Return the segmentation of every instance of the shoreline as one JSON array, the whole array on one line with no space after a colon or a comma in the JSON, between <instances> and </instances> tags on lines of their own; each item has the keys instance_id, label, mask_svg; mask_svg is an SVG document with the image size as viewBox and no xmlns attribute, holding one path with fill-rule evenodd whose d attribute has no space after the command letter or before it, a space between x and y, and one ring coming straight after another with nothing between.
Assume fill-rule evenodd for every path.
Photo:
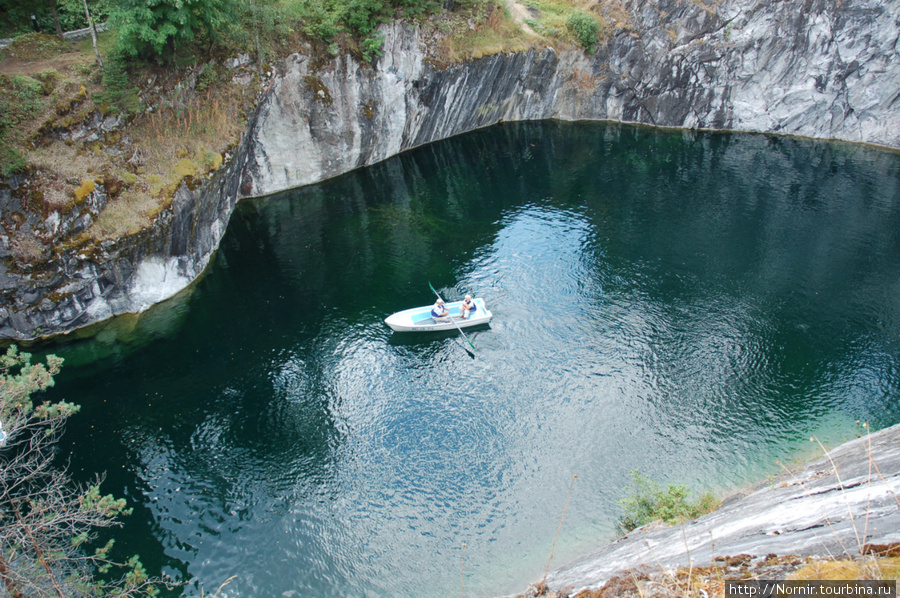
<instances>
[{"instance_id":1,"label":"shoreline","mask_svg":"<svg viewBox=\"0 0 900 598\"><path fill-rule=\"evenodd\" d=\"M755 484L726 498L718 510L681 525L661 528L658 524L649 524L635 530L599 549L552 571L545 580L550 591L558 592L570 587L575 591L598 590L625 571L645 568L651 572L710 566L716 557L750 555L746 561L769 555L796 555L800 558L819 556L857 558L870 552L872 546L900 546L900 423L843 443L794 470Z\"/></svg>"}]
</instances>

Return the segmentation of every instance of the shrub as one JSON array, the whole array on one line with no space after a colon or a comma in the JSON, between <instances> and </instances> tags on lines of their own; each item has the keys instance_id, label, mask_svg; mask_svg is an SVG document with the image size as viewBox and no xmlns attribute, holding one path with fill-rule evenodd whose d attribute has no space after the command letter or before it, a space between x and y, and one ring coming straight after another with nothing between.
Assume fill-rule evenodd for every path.
<instances>
[{"instance_id":1,"label":"shrub","mask_svg":"<svg viewBox=\"0 0 900 598\"><path fill-rule=\"evenodd\" d=\"M363 59L368 62L372 62L373 60L382 56L383 54L382 48L383 48L384 37L380 34L376 34L370 36L363 40L362 45L362 49Z\"/></svg>"},{"instance_id":2,"label":"shrub","mask_svg":"<svg viewBox=\"0 0 900 598\"><path fill-rule=\"evenodd\" d=\"M110 560L111 540L104 545L95 544L99 530L118 525L118 517L129 513L124 500L100 494L101 477L88 485L75 485L67 471L56 468L59 449L56 444L67 419L79 411L79 406L64 401L34 404L32 395L53 385L63 360L53 355L47 355L46 364L31 364L31 354L21 353L14 344L0 358L0 411L5 433L0 449L0 535L4 538L3 565L0 569L0 583L8 596L124 596L152 598L160 593L135 556L122 564Z\"/></svg>"},{"instance_id":3,"label":"shrub","mask_svg":"<svg viewBox=\"0 0 900 598\"><path fill-rule=\"evenodd\" d=\"M589 14L581 10L577 10L570 15L566 24L568 30L585 50L589 54L594 52L599 41L600 28L598 22Z\"/></svg>"},{"instance_id":4,"label":"shrub","mask_svg":"<svg viewBox=\"0 0 900 598\"><path fill-rule=\"evenodd\" d=\"M686 499L690 492L685 485L669 484L665 491L655 482L646 478L636 469L630 472L632 482L626 489L628 495L618 502L625 512L619 519L619 524L624 531L630 531L653 521L661 520L669 524L674 524L693 519L718 508L719 502L708 492L703 494L696 503Z\"/></svg>"},{"instance_id":5,"label":"shrub","mask_svg":"<svg viewBox=\"0 0 900 598\"><path fill-rule=\"evenodd\" d=\"M14 145L21 140L23 133L21 124L38 116L43 107L42 92L45 86L39 81L29 76L19 76L9 77L5 75L0 75L0 86L4 91L0 95L0 177L4 178L22 170L26 163L26 159Z\"/></svg>"},{"instance_id":6,"label":"shrub","mask_svg":"<svg viewBox=\"0 0 900 598\"><path fill-rule=\"evenodd\" d=\"M114 52L106 59L103 70L102 79L104 91L94 95L94 100L104 112L121 113L127 116L138 114L140 107L139 89L131 82L129 74L129 66L127 57L122 52Z\"/></svg>"},{"instance_id":7,"label":"shrub","mask_svg":"<svg viewBox=\"0 0 900 598\"><path fill-rule=\"evenodd\" d=\"M209 42L217 42L229 28L234 5L230 0L159 0L149 3L144 0L119 0L110 14L112 24L116 31L119 50L130 57L155 58L165 59L172 55L178 43L189 43L204 35Z\"/></svg>"},{"instance_id":8,"label":"shrub","mask_svg":"<svg viewBox=\"0 0 900 598\"><path fill-rule=\"evenodd\" d=\"M22 171L27 163L26 158L15 148L10 146L6 143L0 143L0 178L7 178L12 175Z\"/></svg>"}]
</instances>

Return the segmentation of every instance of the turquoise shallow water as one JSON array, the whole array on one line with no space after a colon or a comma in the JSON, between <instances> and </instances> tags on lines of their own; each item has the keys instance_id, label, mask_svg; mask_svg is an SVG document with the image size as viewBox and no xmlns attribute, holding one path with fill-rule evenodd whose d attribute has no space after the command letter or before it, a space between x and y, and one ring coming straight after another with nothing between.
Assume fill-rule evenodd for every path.
<instances>
[{"instance_id":1,"label":"turquoise shallow water","mask_svg":"<svg viewBox=\"0 0 900 598\"><path fill-rule=\"evenodd\" d=\"M127 497L137 508L116 536L121 553L140 553L145 564L211 591L236 574L222 595L247 597L448 596L490 596L518 592L543 575L572 476L578 474L552 563L560 564L614 537L617 504L632 468L656 480L722 493L778 471L776 463L812 454L811 435L833 444L856 435L858 419L882 428L900 420L900 155L869 148L775 137L665 131L600 124L531 123L499 126L421 148L329 182L241 204L206 276L187 293L138 317L123 318L50 348L68 361L52 394L84 405L63 439L64 453L79 477L106 470L105 490ZM496 319L469 336L478 350L471 359L454 333L431 336L392 333L381 320L394 311L432 302L430 281L450 300L469 291L485 299Z\"/></svg>"}]
</instances>

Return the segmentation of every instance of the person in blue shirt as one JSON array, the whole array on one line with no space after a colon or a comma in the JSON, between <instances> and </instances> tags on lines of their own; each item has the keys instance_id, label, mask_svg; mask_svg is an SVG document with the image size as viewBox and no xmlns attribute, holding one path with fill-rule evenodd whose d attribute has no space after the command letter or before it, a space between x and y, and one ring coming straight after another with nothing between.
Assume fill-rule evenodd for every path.
<instances>
[{"instance_id":1,"label":"person in blue shirt","mask_svg":"<svg viewBox=\"0 0 900 598\"><path fill-rule=\"evenodd\" d=\"M431 311L431 315L433 319L437 322L450 322L449 312L444 305L444 301L440 298L438 298Z\"/></svg>"},{"instance_id":2,"label":"person in blue shirt","mask_svg":"<svg viewBox=\"0 0 900 598\"><path fill-rule=\"evenodd\" d=\"M460 315L462 319L469 319L470 313L475 311L476 307L473 300L471 296L467 294L463 302L460 307Z\"/></svg>"}]
</instances>

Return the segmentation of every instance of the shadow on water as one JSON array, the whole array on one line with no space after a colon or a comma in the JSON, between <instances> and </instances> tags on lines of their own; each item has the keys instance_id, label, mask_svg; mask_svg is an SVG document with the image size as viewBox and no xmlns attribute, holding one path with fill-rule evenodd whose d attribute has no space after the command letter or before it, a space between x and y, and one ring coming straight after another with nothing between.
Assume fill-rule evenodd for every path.
<instances>
[{"instance_id":1,"label":"shadow on water","mask_svg":"<svg viewBox=\"0 0 900 598\"><path fill-rule=\"evenodd\" d=\"M392 332L387 342L392 347L412 348L425 347L432 350L436 347L443 346L449 341L459 345L459 349L472 359L476 358L478 345L476 341L480 332L490 330L490 322L465 328L465 338L459 331L453 330L429 332ZM474 349L468 345L466 338L476 347Z\"/></svg>"},{"instance_id":2,"label":"shadow on water","mask_svg":"<svg viewBox=\"0 0 900 598\"><path fill-rule=\"evenodd\" d=\"M457 339L464 342L464 337L458 330L446 330L445 331L423 332L392 332L387 342L392 346L411 346L424 345L444 341L448 339ZM464 331L466 336L471 340L476 339L479 332L490 330L490 323L485 323L475 326L467 327Z\"/></svg>"},{"instance_id":3,"label":"shadow on water","mask_svg":"<svg viewBox=\"0 0 900 598\"><path fill-rule=\"evenodd\" d=\"M39 356L52 353L64 358L67 369L98 365L98 363L118 361L160 339L173 336L184 326L194 285L193 284L170 299L152 306L144 312L120 315L76 330L70 333L29 342L17 342L20 347Z\"/></svg>"}]
</instances>

